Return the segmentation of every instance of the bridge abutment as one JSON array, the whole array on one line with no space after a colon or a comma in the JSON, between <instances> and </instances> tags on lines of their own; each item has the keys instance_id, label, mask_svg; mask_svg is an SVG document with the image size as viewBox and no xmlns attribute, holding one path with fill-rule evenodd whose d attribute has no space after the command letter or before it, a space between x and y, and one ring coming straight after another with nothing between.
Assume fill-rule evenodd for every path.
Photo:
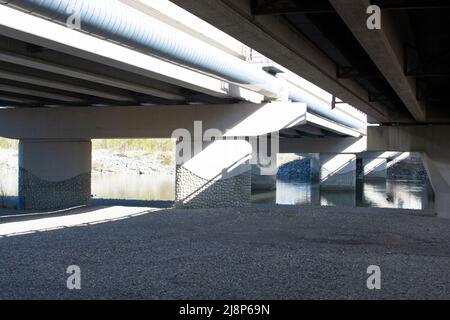
<instances>
[{"instance_id":1,"label":"bridge abutment","mask_svg":"<svg viewBox=\"0 0 450 320\"><path fill-rule=\"evenodd\" d=\"M91 196L91 142L88 140L34 140L21 140L19 144L19 206L21 209L34 210L49 210L65 208L88 204Z\"/></svg>"}]
</instances>

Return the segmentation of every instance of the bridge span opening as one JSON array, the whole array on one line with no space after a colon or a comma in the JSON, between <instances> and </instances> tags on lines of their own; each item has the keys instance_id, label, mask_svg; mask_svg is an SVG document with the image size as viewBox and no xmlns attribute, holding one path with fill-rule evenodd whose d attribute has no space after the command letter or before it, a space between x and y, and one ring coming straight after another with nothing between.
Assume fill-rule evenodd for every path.
<instances>
[{"instance_id":1,"label":"bridge span opening","mask_svg":"<svg viewBox=\"0 0 450 320\"><path fill-rule=\"evenodd\" d=\"M369 0L328 0L306 1L280 0L0 0L0 247L27 235L37 243L51 231L65 239L74 232L98 234L100 239L98 251L119 252L122 261L137 261L138 268L148 265L163 281L152 285L186 283L175 267L160 254L174 255L181 246L191 255L196 251L218 271L227 253L249 267L239 252L245 252L260 264L236 273L242 279L263 274L271 279L267 287L281 286L289 293L295 268L284 278L273 278L271 272L295 260L295 266L304 264L315 253L298 246L303 242L349 269L360 265L346 260L355 251L355 260L366 265L368 257L385 262L391 272L407 265L402 255L417 255L416 266L448 270L450 207L450 117L448 93L450 89L450 34L447 30L450 7L445 1ZM195 268L185 271L197 280L208 271L188 259ZM140 256L130 242L160 263L156 267ZM223 281L223 288L208 290L202 287L196 292L211 297L229 285ZM209 243L187 248L179 244L185 239ZM432 264L422 258L428 251L443 260ZM441 285L431 281L434 296L442 296ZM317 279L314 262L305 278ZM188 294L173 289L173 296L193 298ZM321 260L332 272L323 269L323 274L333 274L337 269ZM345 297L346 284L333 289ZM262 257L275 257L269 264L259 263ZM448 297L449 276L445 272L445 293ZM232 260L224 263L227 273L234 267ZM50 251L62 243L51 238ZM172 278L165 278L165 270L175 270ZM174 236L174 243L157 242ZM377 255L367 254L367 246L375 250ZM303 256L288 251L295 246ZM257 289L260 298L265 298L264 289ZM399 254L392 260L388 257L393 250ZM147 239L152 245L142 244L140 239Z\"/></svg>"}]
</instances>

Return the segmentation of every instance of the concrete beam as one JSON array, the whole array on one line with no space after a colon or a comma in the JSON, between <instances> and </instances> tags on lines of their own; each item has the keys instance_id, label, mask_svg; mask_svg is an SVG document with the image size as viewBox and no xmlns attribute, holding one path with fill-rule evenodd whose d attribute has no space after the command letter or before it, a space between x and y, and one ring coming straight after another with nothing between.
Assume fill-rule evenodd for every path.
<instances>
[{"instance_id":1,"label":"concrete beam","mask_svg":"<svg viewBox=\"0 0 450 320\"><path fill-rule=\"evenodd\" d=\"M4 70L0 70L0 78L2 79L25 83L40 86L48 87L75 93L93 96L106 99L123 102L124 103L133 103L134 100L131 97L112 92L112 91L104 87L100 88L96 88L93 86L89 87L88 83L80 84L71 83L48 79L42 76L33 75L21 73L20 71L16 72L8 71Z\"/></svg>"},{"instance_id":2,"label":"concrete beam","mask_svg":"<svg viewBox=\"0 0 450 320\"><path fill-rule=\"evenodd\" d=\"M336 0L330 0L330 2L366 51L412 115L418 121L426 121L425 107L416 99L416 86L414 78L405 76L403 68L404 64L403 49L403 44L402 40L399 36L394 24L387 12L382 12L382 24L381 29L369 30L366 23L368 16L365 12L370 5L370 0L350 0L346 1Z\"/></svg>"},{"instance_id":3,"label":"concrete beam","mask_svg":"<svg viewBox=\"0 0 450 320\"><path fill-rule=\"evenodd\" d=\"M445 162L450 158L450 149L448 146L448 138L450 135L450 125L406 125L402 126L388 126L368 127L367 146L367 151L380 151L415 152L426 153L435 160Z\"/></svg>"},{"instance_id":4,"label":"concrete beam","mask_svg":"<svg viewBox=\"0 0 450 320\"><path fill-rule=\"evenodd\" d=\"M165 99L182 101L186 98L181 95L168 92L142 85L105 76L82 70L57 64L43 60L24 56L4 51L0 51L0 61L14 64L26 67L53 73L96 83L122 89L136 92Z\"/></svg>"},{"instance_id":5,"label":"concrete beam","mask_svg":"<svg viewBox=\"0 0 450 320\"><path fill-rule=\"evenodd\" d=\"M390 161L395 158L404 153L392 151L379 152L375 152L368 151L360 153L357 155L359 159L370 158L374 159L375 158L385 159L389 161Z\"/></svg>"},{"instance_id":6,"label":"concrete beam","mask_svg":"<svg viewBox=\"0 0 450 320\"><path fill-rule=\"evenodd\" d=\"M0 83L0 91L15 93L28 96L60 101L71 103L83 103L84 100L68 95L49 92L27 88Z\"/></svg>"},{"instance_id":7,"label":"concrete beam","mask_svg":"<svg viewBox=\"0 0 450 320\"><path fill-rule=\"evenodd\" d=\"M361 86L351 79L337 79L335 63L304 36L293 28L286 20L279 16L252 16L251 11L250 0L172 0L176 4L244 43L254 49L320 87L359 109L378 121L388 121L384 106L376 103L369 102L367 91Z\"/></svg>"},{"instance_id":8,"label":"concrete beam","mask_svg":"<svg viewBox=\"0 0 450 320\"><path fill-rule=\"evenodd\" d=\"M4 101L12 103L30 105L38 105L39 103L39 101L21 97L16 96L8 94L1 94L0 92L0 101Z\"/></svg>"},{"instance_id":9,"label":"concrete beam","mask_svg":"<svg viewBox=\"0 0 450 320\"><path fill-rule=\"evenodd\" d=\"M157 96L163 94L162 98L177 100L177 97L184 97L183 89L178 86L167 83L134 73L88 60L49 49L32 51L27 43L8 37L0 36L0 61L35 69L76 78L83 80L111 86L117 88L150 95Z\"/></svg>"},{"instance_id":10,"label":"concrete beam","mask_svg":"<svg viewBox=\"0 0 450 320\"><path fill-rule=\"evenodd\" d=\"M0 34L16 39L37 45L119 69L137 74L221 98L231 97L259 103L265 99L262 95L216 78L177 65L136 51L105 40L94 37L32 15L1 5L0 10Z\"/></svg>"},{"instance_id":11,"label":"concrete beam","mask_svg":"<svg viewBox=\"0 0 450 320\"><path fill-rule=\"evenodd\" d=\"M321 117L310 113L308 113L306 119L308 124L321 128L325 130L340 134L340 135L344 135L358 138L367 132L364 130L358 130L351 128L345 126L327 119Z\"/></svg>"},{"instance_id":12,"label":"concrete beam","mask_svg":"<svg viewBox=\"0 0 450 320\"><path fill-rule=\"evenodd\" d=\"M280 149L280 153L335 153L350 154L359 153L365 151L367 147L367 137L355 138L352 137L348 138L336 138L306 138L292 139L290 138L286 139L282 138L279 143Z\"/></svg>"},{"instance_id":13,"label":"concrete beam","mask_svg":"<svg viewBox=\"0 0 450 320\"><path fill-rule=\"evenodd\" d=\"M218 129L227 136L258 136L277 131L304 123L306 118L306 105L301 103L278 102L261 104L242 103L238 104L212 105L151 106L101 107L43 108L6 108L0 109L0 136L16 139L87 139L110 138L170 138L175 129L186 129L194 135L194 121L202 121L203 129Z\"/></svg>"},{"instance_id":14,"label":"concrete beam","mask_svg":"<svg viewBox=\"0 0 450 320\"><path fill-rule=\"evenodd\" d=\"M432 142L433 130L439 130L439 128L424 126L381 126L377 127L369 127L367 135L367 151L381 151L423 152L427 149L427 144ZM444 126L440 128L445 132L450 133L447 128L449 126Z\"/></svg>"}]
</instances>

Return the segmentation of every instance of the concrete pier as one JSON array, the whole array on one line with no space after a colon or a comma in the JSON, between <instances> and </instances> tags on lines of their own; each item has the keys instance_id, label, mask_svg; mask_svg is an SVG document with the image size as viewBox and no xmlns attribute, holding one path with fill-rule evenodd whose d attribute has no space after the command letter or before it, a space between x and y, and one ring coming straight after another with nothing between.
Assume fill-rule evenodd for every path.
<instances>
[{"instance_id":1,"label":"concrete pier","mask_svg":"<svg viewBox=\"0 0 450 320\"><path fill-rule=\"evenodd\" d=\"M363 158L362 161L362 168L363 178L369 180L374 180L372 179L378 180L387 178L387 159L385 158Z\"/></svg>"},{"instance_id":2,"label":"concrete pier","mask_svg":"<svg viewBox=\"0 0 450 320\"><path fill-rule=\"evenodd\" d=\"M261 168L257 165L252 165L251 168L251 187L252 191L272 191L276 190L276 183L277 179L276 175L276 171L269 175L261 173Z\"/></svg>"},{"instance_id":3,"label":"concrete pier","mask_svg":"<svg viewBox=\"0 0 450 320\"><path fill-rule=\"evenodd\" d=\"M250 206L251 197L251 170L250 159L252 152L251 144L244 140L220 140L203 147L203 150L196 154L191 158L186 156L187 149L196 142L179 142L177 146L176 185L176 208L204 208L227 207L235 207ZM179 147L181 143L185 146Z\"/></svg>"},{"instance_id":4,"label":"concrete pier","mask_svg":"<svg viewBox=\"0 0 450 320\"><path fill-rule=\"evenodd\" d=\"M48 210L65 208L88 204L91 194L91 142L87 140L80 141L66 140L21 140L19 144L19 206L21 209L42 210Z\"/></svg>"},{"instance_id":5,"label":"concrete pier","mask_svg":"<svg viewBox=\"0 0 450 320\"><path fill-rule=\"evenodd\" d=\"M422 157L425 166L433 188L435 196L434 201L435 210L440 218L445 218L450 219L450 162L447 157L443 159L438 156L432 157L428 154L423 153Z\"/></svg>"},{"instance_id":6,"label":"concrete pier","mask_svg":"<svg viewBox=\"0 0 450 320\"><path fill-rule=\"evenodd\" d=\"M316 183L320 183L320 171L321 173L320 167L321 169L320 162L320 158L319 154L315 153L311 153L307 155L310 159L310 167L311 183L316 184Z\"/></svg>"},{"instance_id":7,"label":"concrete pier","mask_svg":"<svg viewBox=\"0 0 450 320\"><path fill-rule=\"evenodd\" d=\"M320 160L320 189L337 190L354 190L356 187L356 155L352 154L338 154L322 153L319 158Z\"/></svg>"},{"instance_id":8,"label":"concrete pier","mask_svg":"<svg viewBox=\"0 0 450 320\"><path fill-rule=\"evenodd\" d=\"M261 137L255 137L250 142L252 145L251 185L252 191L262 192L263 191L272 191L276 190L276 185L278 168L277 163L277 154L279 150L278 142L277 138L263 136Z\"/></svg>"}]
</instances>

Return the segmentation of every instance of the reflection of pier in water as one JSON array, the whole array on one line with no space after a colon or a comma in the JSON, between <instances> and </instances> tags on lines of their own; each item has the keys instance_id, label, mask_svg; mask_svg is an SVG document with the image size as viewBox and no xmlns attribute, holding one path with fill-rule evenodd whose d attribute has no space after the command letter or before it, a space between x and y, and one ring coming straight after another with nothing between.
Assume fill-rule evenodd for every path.
<instances>
[{"instance_id":1,"label":"reflection of pier in water","mask_svg":"<svg viewBox=\"0 0 450 320\"><path fill-rule=\"evenodd\" d=\"M432 207L432 190L428 183L421 181L389 180L367 181L358 180L356 191L342 191L320 190L319 186L308 183L277 181L277 191L261 193L253 194L253 202L258 203L293 205L310 205L347 206L399 208L412 209L428 209ZM159 200L165 200L174 201L174 176L135 176L117 175L97 176L93 175L93 193L96 198L109 199L121 199L150 201ZM17 196L17 178L15 174L3 174L3 191L9 196Z\"/></svg>"},{"instance_id":2,"label":"reflection of pier in water","mask_svg":"<svg viewBox=\"0 0 450 320\"><path fill-rule=\"evenodd\" d=\"M428 183L421 181L391 180L386 180L382 181L358 181L356 191L328 190L320 190L319 186L306 183L277 181L277 191L264 193L255 194L253 198L255 203L274 203L286 205L308 205L341 206L378 207L393 208L416 209L428 209L432 207L432 190Z\"/></svg>"}]
</instances>

